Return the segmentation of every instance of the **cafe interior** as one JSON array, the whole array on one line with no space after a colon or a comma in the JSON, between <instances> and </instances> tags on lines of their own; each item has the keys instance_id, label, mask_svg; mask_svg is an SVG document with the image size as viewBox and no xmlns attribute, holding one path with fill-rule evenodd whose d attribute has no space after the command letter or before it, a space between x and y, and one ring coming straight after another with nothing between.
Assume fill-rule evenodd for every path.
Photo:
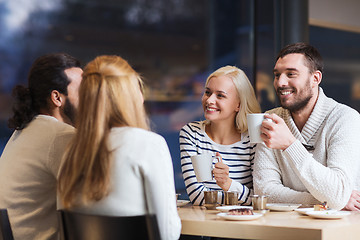
<instances>
[{"instance_id":1,"label":"cafe interior","mask_svg":"<svg viewBox=\"0 0 360 240\"><path fill-rule=\"evenodd\" d=\"M168 144L173 162L175 187L179 200L188 201L180 164L179 131L188 122L204 119L201 98L207 76L221 66L232 65L241 68L250 79L263 112L279 105L272 84L275 57L281 48L288 44L296 42L308 42L319 50L324 60L325 69L321 86L329 97L360 111L360 5L360 1L353 0L159 0L2 0L0 6L0 155L12 132L7 126L12 104L11 91L16 84L26 84L29 67L38 56L53 52L65 52L78 58L84 65L96 56L105 54L118 55L126 59L135 70L140 73L146 84L145 95L146 110L150 118L151 130L163 136ZM340 239L360 239L360 216L352 215L345 219L331 221L306 218L294 212L283 215L277 212L262 219L251 221L219 221L215 213L201 209L195 209L188 205L179 207L183 235L249 239Z\"/></svg>"}]
</instances>

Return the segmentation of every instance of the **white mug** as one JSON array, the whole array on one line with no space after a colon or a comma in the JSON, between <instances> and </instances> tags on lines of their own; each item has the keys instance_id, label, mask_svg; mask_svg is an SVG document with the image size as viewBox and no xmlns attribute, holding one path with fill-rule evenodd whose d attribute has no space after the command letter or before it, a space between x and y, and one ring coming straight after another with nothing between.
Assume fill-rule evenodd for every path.
<instances>
[{"instance_id":1,"label":"white mug","mask_svg":"<svg viewBox=\"0 0 360 240\"><path fill-rule=\"evenodd\" d=\"M213 178L212 169L213 171L213 159L212 155L208 153L204 153L204 154L195 155L191 156L191 159L195 174L198 182L203 182L212 180Z\"/></svg>"},{"instance_id":2,"label":"white mug","mask_svg":"<svg viewBox=\"0 0 360 240\"><path fill-rule=\"evenodd\" d=\"M247 114L248 133L249 133L251 143L259 143L263 142L263 141L260 136L261 134L260 128L264 119L264 113L257 113L255 114Z\"/></svg>"}]
</instances>

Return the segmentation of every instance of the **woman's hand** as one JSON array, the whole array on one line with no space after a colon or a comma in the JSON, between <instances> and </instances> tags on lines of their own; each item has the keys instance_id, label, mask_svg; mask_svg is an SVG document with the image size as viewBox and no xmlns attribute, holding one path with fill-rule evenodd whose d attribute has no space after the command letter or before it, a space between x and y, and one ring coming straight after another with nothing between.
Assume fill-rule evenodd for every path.
<instances>
[{"instance_id":1,"label":"woman's hand","mask_svg":"<svg viewBox=\"0 0 360 240\"><path fill-rule=\"evenodd\" d=\"M228 191L229 187L230 188L232 181L229 177L229 167L225 164L222 162L222 158L220 154L218 153L215 153L219 160L220 161L215 164L215 168L213 170L213 174L217 184L219 186L225 191Z\"/></svg>"}]
</instances>

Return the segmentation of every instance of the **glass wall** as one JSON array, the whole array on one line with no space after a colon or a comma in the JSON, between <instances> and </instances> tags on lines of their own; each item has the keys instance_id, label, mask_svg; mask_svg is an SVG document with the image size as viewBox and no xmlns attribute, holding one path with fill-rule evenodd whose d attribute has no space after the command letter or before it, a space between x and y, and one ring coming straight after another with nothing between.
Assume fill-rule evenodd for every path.
<instances>
[{"instance_id":1,"label":"glass wall","mask_svg":"<svg viewBox=\"0 0 360 240\"><path fill-rule=\"evenodd\" d=\"M146 93L146 106L151 119L152 129L164 136L168 143L173 159L177 191L184 192L184 187L180 167L180 156L178 142L178 134L181 127L191 121L203 119L203 113L200 100L207 75L219 67L226 65L235 65L243 69L254 83L256 74L261 81L256 82L261 90L271 79L271 62L264 59L272 59L273 34L272 25L272 1L258 1L260 8L256 8L254 1L248 0L241 1L235 0L128 0L124 1L108 0L45 0L22 1L20 9L17 1L5 0L0 3L0 22L2 31L0 41L0 112L0 153L12 132L7 127L7 120L11 114L12 99L10 95L11 89L17 84L26 84L27 73L35 58L48 52L66 52L80 59L84 64L99 54L114 54L122 56L143 76L148 87ZM258 68L253 64L259 60Z\"/></svg>"},{"instance_id":2,"label":"glass wall","mask_svg":"<svg viewBox=\"0 0 360 240\"><path fill-rule=\"evenodd\" d=\"M180 166L180 156L178 142L178 134L181 127L191 121L203 119L203 112L200 102L206 78L211 72L224 65L235 65L244 70L255 87L263 112L275 106L276 100L272 84L272 71L274 63L274 2L266 0L132 0L38 0L26 1L2 0L0 4L0 62L0 154L12 132L7 126L7 120L11 114L11 89L17 84L25 84L28 71L34 59L43 54L53 52L66 52L80 59L85 64L99 54L114 54L122 56L141 74L147 84L146 105L151 121L152 129L165 137L169 146L173 160L177 192L185 192ZM331 30L311 27L310 42L319 48L325 59L325 73L322 85L328 94L342 102L359 109L360 93L359 60L359 34Z\"/></svg>"},{"instance_id":3,"label":"glass wall","mask_svg":"<svg viewBox=\"0 0 360 240\"><path fill-rule=\"evenodd\" d=\"M344 31L312 26L314 27L310 27L310 43L318 48L324 60L324 71L322 83L320 85L324 90L327 95L342 103L352 107L359 111L360 109L360 33Z\"/></svg>"}]
</instances>

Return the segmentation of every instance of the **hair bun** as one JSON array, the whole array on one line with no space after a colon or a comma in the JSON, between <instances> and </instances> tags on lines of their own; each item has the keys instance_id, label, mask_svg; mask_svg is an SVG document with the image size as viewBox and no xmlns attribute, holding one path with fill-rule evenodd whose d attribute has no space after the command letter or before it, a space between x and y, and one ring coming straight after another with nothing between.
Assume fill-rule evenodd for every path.
<instances>
[{"instance_id":1,"label":"hair bun","mask_svg":"<svg viewBox=\"0 0 360 240\"><path fill-rule=\"evenodd\" d=\"M19 130L23 129L33 118L35 116L35 112L32 107L32 101L31 94L29 88L27 88L21 85L17 85L13 90L12 94L15 100L13 107L13 111L14 113L13 117L9 119L8 124L9 128L11 128Z\"/></svg>"},{"instance_id":2,"label":"hair bun","mask_svg":"<svg viewBox=\"0 0 360 240\"><path fill-rule=\"evenodd\" d=\"M13 90L12 94L16 101L21 101L21 102L30 100L31 102L31 96L29 88L27 88L21 85L17 85Z\"/></svg>"}]
</instances>

